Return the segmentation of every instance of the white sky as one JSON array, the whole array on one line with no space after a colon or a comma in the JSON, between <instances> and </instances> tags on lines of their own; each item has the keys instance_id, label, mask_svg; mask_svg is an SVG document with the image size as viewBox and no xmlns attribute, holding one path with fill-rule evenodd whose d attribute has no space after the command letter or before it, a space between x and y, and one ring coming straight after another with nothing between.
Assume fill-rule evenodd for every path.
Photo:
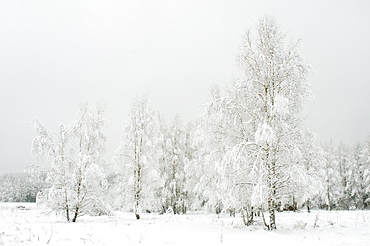
<instances>
[{"instance_id":1,"label":"white sky","mask_svg":"<svg viewBox=\"0 0 370 246\"><path fill-rule=\"evenodd\" d=\"M101 100L107 104L106 118L109 122L106 132L109 137L107 159L111 158L122 136L122 129L126 125L129 108L135 97L148 94L151 105L170 120L177 112L186 120L197 119L197 109L202 108L209 94L209 86L214 83L225 85L239 75L236 60L243 37L248 28L254 28L259 18L267 14L275 16L281 24L282 30L289 32L288 40L302 38L303 42L300 49L308 64L312 65L317 73L310 77L316 99L306 105L312 130L320 134L323 139L331 139L352 144L370 134L370 98L369 63L370 55L370 1L293 1L199 0L180 1L176 0L159 1L149 0L68 0L58 1L42 0L30 1L29 0L0 1L0 173L21 172L23 168L35 162L31 152L31 143L35 133L29 122L36 117L50 130L56 130L61 122L68 124L77 119L80 103Z\"/></svg>"}]
</instances>

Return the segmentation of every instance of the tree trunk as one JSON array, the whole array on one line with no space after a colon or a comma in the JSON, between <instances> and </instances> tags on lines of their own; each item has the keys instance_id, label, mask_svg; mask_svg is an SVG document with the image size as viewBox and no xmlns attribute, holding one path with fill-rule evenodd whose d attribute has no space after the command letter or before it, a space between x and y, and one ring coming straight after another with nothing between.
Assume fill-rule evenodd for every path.
<instances>
[{"instance_id":1,"label":"tree trunk","mask_svg":"<svg viewBox=\"0 0 370 246\"><path fill-rule=\"evenodd\" d=\"M306 201L307 212L310 213L310 200L309 197Z\"/></svg>"},{"instance_id":2,"label":"tree trunk","mask_svg":"<svg viewBox=\"0 0 370 246\"><path fill-rule=\"evenodd\" d=\"M74 215L74 216L72 220L72 222L76 222L78 216L79 208L77 205Z\"/></svg>"},{"instance_id":3,"label":"tree trunk","mask_svg":"<svg viewBox=\"0 0 370 246\"><path fill-rule=\"evenodd\" d=\"M143 150L142 148L143 144L143 139L144 138L140 137L138 146L135 145L135 161L134 176L135 181L134 186L134 195L135 203L134 212L137 220L140 219L139 210L141 196L142 180L142 168L141 157Z\"/></svg>"},{"instance_id":4,"label":"tree trunk","mask_svg":"<svg viewBox=\"0 0 370 246\"><path fill-rule=\"evenodd\" d=\"M277 192L276 183L275 185L276 175L276 164L275 162L267 152L266 160L269 162L269 157L271 161L268 165L268 193L268 201L267 199L268 205L269 218L270 220L268 226L268 230L276 230L275 209L276 209L275 202Z\"/></svg>"},{"instance_id":5,"label":"tree trunk","mask_svg":"<svg viewBox=\"0 0 370 246\"><path fill-rule=\"evenodd\" d=\"M140 218L139 211L139 197L140 195L138 191L137 191L135 195L135 205L134 212L137 220L141 219Z\"/></svg>"},{"instance_id":6,"label":"tree trunk","mask_svg":"<svg viewBox=\"0 0 370 246\"><path fill-rule=\"evenodd\" d=\"M254 217L254 213L253 208L252 206L250 211L249 212L247 207L247 209L242 208L241 211L242 218L244 223L244 225L248 226L252 224Z\"/></svg>"},{"instance_id":7,"label":"tree trunk","mask_svg":"<svg viewBox=\"0 0 370 246\"><path fill-rule=\"evenodd\" d=\"M67 203L66 208L66 216L68 223L70 221L69 208Z\"/></svg>"},{"instance_id":8,"label":"tree trunk","mask_svg":"<svg viewBox=\"0 0 370 246\"><path fill-rule=\"evenodd\" d=\"M273 199L271 197L268 202L268 206L269 218L270 219L269 223L267 227L268 227L268 230L274 230L278 229L276 228L275 211L275 203Z\"/></svg>"},{"instance_id":9,"label":"tree trunk","mask_svg":"<svg viewBox=\"0 0 370 246\"><path fill-rule=\"evenodd\" d=\"M327 183L327 196L328 204L327 202L328 208L327 208L330 212L331 208L331 201L330 194L329 181L327 181L328 185Z\"/></svg>"},{"instance_id":10,"label":"tree trunk","mask_svg":"<svg viewBox=\"0 0 370 246\"><path fill-rule=\"evenodd\" d=\"M293 194L292 201L293 211L296 212L298 211L298 205L296 199L295 201L295 197Z\"/></svg>"}]
</instances>

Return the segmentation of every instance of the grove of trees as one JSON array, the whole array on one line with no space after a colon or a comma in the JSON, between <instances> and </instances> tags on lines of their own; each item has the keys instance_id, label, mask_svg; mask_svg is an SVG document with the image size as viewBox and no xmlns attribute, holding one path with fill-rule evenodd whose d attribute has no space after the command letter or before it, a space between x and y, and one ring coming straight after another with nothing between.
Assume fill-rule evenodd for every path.
<instances>
[{"instance_id":1,"label":"grove of trees","mask_svg":"<svg viewBox=\"0 0 370 246\"><path fill-rule=\"evenodd\" d=\"M38 201L64 214L68 221L74 222L83 214L107 214L116 209L133 212L138 220L145 212L171 213L178 214L199 210L217 213L227 212L232 215L241 214L246 226L256 222L256 214L260 214L263 225L270 230L277 230L276 211L306 209L365 209L370 207L370 137L352 148L343 144L321 143L319 137L308 130L302 111L305 102L313 96L308 81L311 70L298 51L299 42L288 43L276 20L271 17L264 17L259 21L255 32L247 31L238 62L245 76L223 88L212 86L210 99L197 120L186 123L178 115L168 121L151 107L147 97L137 98L130 109L129 122L122 133L122 140L110 162L105 159L104 154L106 138L104 134L104 107L98 105L94 110L83 104L78 121L68 125L61 124L58 132L50 132L35 119L36 136L31 145L39 166L48 174L39 190ZM7 176L2 176L0 182L10 182Z\"/></svg>"}]
</instances>

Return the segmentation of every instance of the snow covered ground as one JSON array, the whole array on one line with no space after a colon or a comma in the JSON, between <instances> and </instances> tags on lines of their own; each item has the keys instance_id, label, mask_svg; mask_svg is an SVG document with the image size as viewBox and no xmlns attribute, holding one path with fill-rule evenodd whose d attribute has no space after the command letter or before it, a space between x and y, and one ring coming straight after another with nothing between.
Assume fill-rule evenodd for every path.
<instances>
[{"instance_id":1,"label":"snow covered ground","mask_svg":"<svg viewBox=\"0 0 370 246\"><path fill-rule=\"evenodd\" d=\"M198 214L174 215L142 214L142 220L136 220L133 214L117 212L112 216L91 217L87 216L81 217L77 223L67 223L61 216L36 208L35 204L0 203L0 245L66 245L70 246L79 245L208 245L266 245L270 243L277 245L297 245L301 246L308 245L312 246L327 245L370 245L370 211L314 211L310 213L302 212L298 213L290 212L277 213L278 230L272 232L264 230L261 226L256 225L248 227L244 226L240 217L231 218L226 215L219 216Z\"/></svg>"}]
</instances>

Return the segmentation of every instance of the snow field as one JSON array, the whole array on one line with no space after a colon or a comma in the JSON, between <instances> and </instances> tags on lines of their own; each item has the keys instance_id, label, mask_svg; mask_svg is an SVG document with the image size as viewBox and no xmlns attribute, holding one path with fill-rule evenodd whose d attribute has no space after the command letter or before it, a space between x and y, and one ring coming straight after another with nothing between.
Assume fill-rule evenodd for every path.
<instances>
[{"instance_id":1,"label":"snow field","mask_svg":"<svg viewBox=\"0 0 370 246\"><path fill-rule=\"evenodd\" d=\"M278 231L266 231L259 225L260 221L256 224L248 227L244 226L240 217L229 217L225 215L202 214L172 215L142 214L142 220L136 220L132 213L115 212L113 216L104 216L98 217L84 216L80 218L77 223L67 223L63 217L39 208L32 204L0 203L0 245L66 245L70 246L79 245L208 245L266 245L271 242L277 245L297 245L301 246L308 245L370 245L370 211L314 211L310 213L302 212L297 213L291 212L277 213ZM22 204L26 209L17 207Z\"/></svg>"}]
</instances>

